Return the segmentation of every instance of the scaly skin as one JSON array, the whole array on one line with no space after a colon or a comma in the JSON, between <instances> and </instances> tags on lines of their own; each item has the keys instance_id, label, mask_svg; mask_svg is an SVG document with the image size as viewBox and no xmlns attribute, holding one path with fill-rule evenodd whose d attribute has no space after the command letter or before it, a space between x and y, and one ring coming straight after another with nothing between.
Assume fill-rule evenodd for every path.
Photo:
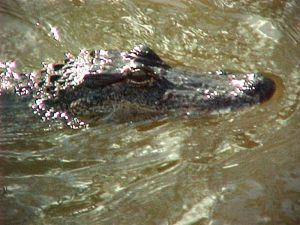
<instances>
[{"instance_id":1,"label":"scaly skin","mask_svg":"<svg viewBox=\"0 0 300 225\"><path fill-rule=\"evenodd\" d=\"M98 117L125 108L143 112L154 112L161 114L172 112L179 114L192 112L200 115L225 110L230 110L259 103L267 100L273 95L275 88L275 82L256 73L244 74L230 74L220 71L204 74L199 74L178 70L171 67L160 59L152 50L145 46L137 46L132 51L124 52L97 50L93 51L83 51L75 58L69 55L63 64L52 64L46 65L40 76L43 80L39 83L32 78L30 87L20 85L16 88L18 92L32 92L35 100L33 107L38 113L50 118L61 117Z\"/></svg>"}]
</instances>

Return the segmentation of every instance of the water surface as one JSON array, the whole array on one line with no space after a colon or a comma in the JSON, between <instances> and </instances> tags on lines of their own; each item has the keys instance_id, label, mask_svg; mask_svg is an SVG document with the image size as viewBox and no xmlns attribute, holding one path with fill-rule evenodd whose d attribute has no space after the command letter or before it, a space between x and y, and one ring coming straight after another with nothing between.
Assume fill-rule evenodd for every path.
<instances>
[{"instance_id":1,"label":"water surface","mask_svg":"<svg viewBox=\"0 0 300 225\"><path fill-rule=\"evenodd\" d=\"M28 100L4 95L0 96L0 161L1 169L0 224L172 224L177 225L202 224L299 224L300 218L300 69L300 3L295 0L275 0L249 1L217 0L213 1L197 0L153 0L149 1L127 0L111 1L59 0L38 1L0 0L0 62L14 60L19 71L27 72L39 70L42 62L62 62L65 52L76 54L82 49L113 49L128 50L140 43L145 43L156 51L165 61L174 66L199 71L209 71L223 68L243 72L260 71L274 77L280 84L274 97L268 102L261 105L222 115L193 118L170 118L161 120L120 123L116 124L102 122L88 129L74 130L52 122L44 122L31 111Z\"/></svg>"}]
</instances>

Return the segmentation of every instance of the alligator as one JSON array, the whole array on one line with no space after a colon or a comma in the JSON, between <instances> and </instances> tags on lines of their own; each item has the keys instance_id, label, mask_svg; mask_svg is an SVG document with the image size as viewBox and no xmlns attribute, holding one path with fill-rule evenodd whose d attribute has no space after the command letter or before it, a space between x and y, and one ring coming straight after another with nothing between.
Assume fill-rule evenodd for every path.
<instances>
[{"instance_id":1,"label":"alligator","mask_svg":"<svg viewBox=\"0 0 300 225\"><path fill-rule=\"evenodd\" d=\"M63 63L53 64L46 64L40 73L19 74L18 83L15 88L15 92L19 95L31 95L34 99L32 107L37 114L41 115L44 119L63 118L70 122L70 118L86 118L101 117L117 111L128 110L133 112L152 113L159 115L173 113L181 115L193 114L202 115L235 109L260 103L270 99L275 90L275 82L258 73L229 73L222 70L203 74L176 69L167 64L149 47L142 45L138 45L131 50L122 52L111 50L82 50L76 58L68 52Z\"/></svg>"}]
</instances>

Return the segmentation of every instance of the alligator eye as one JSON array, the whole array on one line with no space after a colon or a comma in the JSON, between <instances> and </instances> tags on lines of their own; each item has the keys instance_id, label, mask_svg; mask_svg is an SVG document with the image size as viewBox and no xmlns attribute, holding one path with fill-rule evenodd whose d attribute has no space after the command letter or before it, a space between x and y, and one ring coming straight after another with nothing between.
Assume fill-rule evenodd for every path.
<instances>
[{"instance_id":1,"label":"alligator eye","mask_svg":"<svg viewBox=\"0 0 300 225\"><path fill-rule=\"evenodd\" d=\"M135 86L143 87L144 86L152 86L154 81L156 80L154 72L152 70L144 68L135 68L128 74L127 79L128 84Z\"/></svg>"}]
</instances>

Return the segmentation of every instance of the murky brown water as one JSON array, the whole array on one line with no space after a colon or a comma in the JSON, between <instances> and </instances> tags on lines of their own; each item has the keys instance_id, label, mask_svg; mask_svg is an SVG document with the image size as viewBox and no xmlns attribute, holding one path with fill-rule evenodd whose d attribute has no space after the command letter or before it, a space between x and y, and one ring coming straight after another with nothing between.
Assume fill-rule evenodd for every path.
<instances>
[{"instance_id":1,"label":"murky brown water","mask_svg":"<svg viewBox=\"0 0 300 225\"><path fill-rule=\"evenodd\" d=\"M20 71L38 70L42 61L51 62L62 61L64 52L70 51L76 55L81 48L93 49L98 48L127 50L139 43L146 43L168 62L176 66L207 71L225 68L242 72L259 71L275 76L280 85L274 98L266 104L223 115L201 118L175 118L161 121L120 124L100 124L87 130L54 129L52 124L42 122L33 115L25 100L6 97L0 98L0 183L2 190L0 197L0 224L162 224L186 225L191 224L300 224L300 31L300 2L296 0L272 0L250 1L216 0L212 1L198 0L105 1L65 0L32 1L12 0L0 0L0 61L15 60ZM58 38L50 31L54 28L60 32Z\"/></svg>"}]
</instances>

